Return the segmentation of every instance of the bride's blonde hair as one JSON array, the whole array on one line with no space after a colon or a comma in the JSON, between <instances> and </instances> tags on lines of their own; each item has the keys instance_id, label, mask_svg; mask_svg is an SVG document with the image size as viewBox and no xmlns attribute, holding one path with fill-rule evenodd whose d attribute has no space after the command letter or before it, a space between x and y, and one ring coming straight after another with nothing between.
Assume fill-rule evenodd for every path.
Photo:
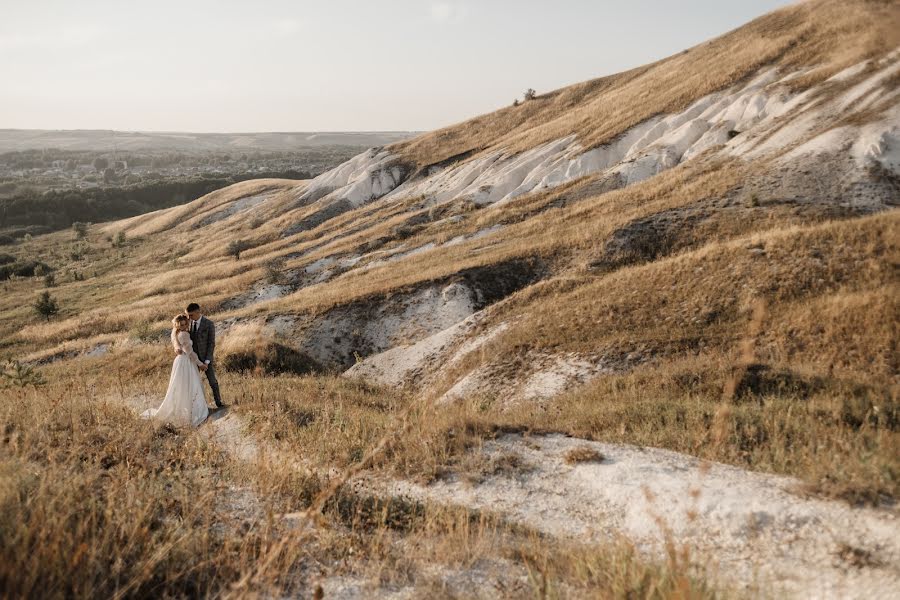
<instances>
[{"instance_id":1,"label":"bride's blonde hair","mask_svg":"<svg viewBox=\"0 0 900 600\"><path fill-rule=\"evenodd\" d=\"M179 314L175 316L172 320L173 331L176 331L180 329L180 325L186 323L190 319L187 315L183 313L179 313Z\"/></svg>"}]
</instances>

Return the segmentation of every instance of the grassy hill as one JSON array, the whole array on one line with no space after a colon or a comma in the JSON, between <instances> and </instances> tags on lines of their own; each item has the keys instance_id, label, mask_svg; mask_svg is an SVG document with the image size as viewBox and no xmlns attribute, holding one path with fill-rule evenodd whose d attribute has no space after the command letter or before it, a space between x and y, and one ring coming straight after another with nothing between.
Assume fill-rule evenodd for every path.
<instances>
[{"instance_id":1,"label":"grassy hill","mask_svg":"<svg viewBox=\"0 0 900 600\"><path fill-rule=\"evenodd\" d=\"M333 587L340 562L383 594L392 585L474 595L472 580L450 583L452 569L512 585L506 576L534 582L561 596L666 597L685 589L702 596L733 584L749 594L781 587L803 596L819 585L864 598L891 588L897 546L868 539L824 542L805 530L790 560L777 560L778 510L762 536L718 543L721 572L696 576L688 556L710 540L677 535L669 554L585 545L510 509L465 503L498 481L535 482L551 463L528 464L558 432L586 445L562 466L604 462L582 449L596 443L650 446L763 472L791 476L804 494L870 524L894 514L898 489L898 202L900 195L900 7L896 2L819 0L795 4L687 51L635 70L578 84L460 124L372 150L311 181L263 180L242 182L177 207L90 228L83 240L68 231L36 237L7 248L11 262L40 261L38 275L1 282L0 333L4 353L38 369L49 384L3 392L3 417L9 425L2 456L11 471L30 461L49 479L86 461L86 473L112 459L115 474L138 462L160 487L168 478L147 456L203 456L197 468L178 458L185 494L207 493L202 473L215 473L257 537L250 547L228 536L215 542L221 566L197 565L199 590L219 590L216 580L239 581L239 589L290 588L286 572L309 586L319 580L306 570L318 560ZM168 319L193 300L218 324L220 377L232 413L195 433L144 434L136 411L161 399L171 358L166 341ZM771 572L755 583L727 568L733 548L751 549ZM425 485L422 505L372 493L384 479ZM311 508L329 524L317 533L300 534L280 516ZM170 564L142 565L174 593L191 593ZM45 289L58 301L59 314L42 319L31 306ZM192 544L213 544L199 533L210 524L205 516L185 534ZM158 589L136 566L132 591ZM145 545L178 544L176 529ZM119 423L135 437L129 442L113 434ZM811 548L837 556L832 569ZM528 487L536 504L549 492ZM123 491L100 485L109 501ZM351 559L347 544L367 549ZM257 530L263 514L277 523ZM546 551L531 536L548 536Z\"/></svg>"}]
</instances>

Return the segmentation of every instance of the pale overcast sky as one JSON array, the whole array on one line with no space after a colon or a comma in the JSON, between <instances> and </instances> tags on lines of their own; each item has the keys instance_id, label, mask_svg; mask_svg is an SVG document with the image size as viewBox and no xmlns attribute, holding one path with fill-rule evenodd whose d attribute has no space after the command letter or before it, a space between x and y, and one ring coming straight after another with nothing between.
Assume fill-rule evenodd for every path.
<instances>
[{"instance_id":1,"label":"pale overcast sky","mask_svg":"<svg viewBox=\"0 0 900 600\"><path fill-rule=\"evenodd\" d=\"M192 0L143 2L84 0L72 1L0 0L0 128L159 130L207 132L284 131L429 130L508 105L529 86L541 92L657 60L736 27L753 18L789 2L785 0L369 0Z\"/></svg>"}]
</instances>

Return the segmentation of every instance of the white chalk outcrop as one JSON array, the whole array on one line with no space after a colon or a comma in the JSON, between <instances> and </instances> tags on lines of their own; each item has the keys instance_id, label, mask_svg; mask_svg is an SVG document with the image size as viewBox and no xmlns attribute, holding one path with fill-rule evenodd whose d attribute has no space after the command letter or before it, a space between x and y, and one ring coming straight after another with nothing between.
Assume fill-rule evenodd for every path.
<instances>
[{"instance_id":1,"label":"white chalk outcrop","mask_svg":"<svg viewBox=\"0 0 900 600\"><path fill-rule=\"evenodd\" d=\"M667 537L677 545L689 545L693 559L711 569L710 577L741 586L761 585L777 597L836 598L891 598L900 590L900 523L891 511L851 507L845 503L806 497L799 493L800 482L792 478L757 473L665 450L585 441L558 435L525 437L508 434L473 451L482 453L485 461L515 457L504 462L518 466L505 473L490 475L480 482L454 477L425 486L403 481L383 481L376 484L389 495L487 510L546 534L588 542L603 542L623 534L645 551L661 553ZM597 452L603 461L568 464L565 457L570 450L585 447ZM854 554L870 557L867 564L852 564Z\"/></svg>"},{"instance_id":2,"label":"white chalk outcrop","mask_svg":"<svg viewBox=\"0 0 900 600\"><path fill-rule=\"evenodd\" d=\"M372 149L313 180L301 199L310 202L320 198L347 199L354 207L377 198L399 199L423 196L430 205L466 198L480 205L502 204L522 195L551 188L585 176L603 173L618 177L622 186L642 181L718 146L731 155L749 158L780 151L802 142L826 121L844 113L848 108L863 109L900 93L885 86L900 68L897 56L891 55L876 67L873 73L831 101L823 101L815 87L797 95L786 84L802 73L779 74L775 69L766 69L748 83L701 98L680 113L648 119L625 132L613 142L585 151L574 135L546 143L515 155L501 149L442 168L431 168L423 179L403 180L406 174L399 164L400 158L383 149ZM898 173L896 116L889 115L876 124L851 130L861 145L853 150L872 156ZM873 66L862 62L832 77L830 83L847 82ZM832 135L821 140L832 151L841 149Z\"/></svg>"},{"instance_id":3,"label":"white chalk outcrop","mask_svg":"<svg viewBox=\"0 0 900 600\"><path fill-rule=\"evenodd\" d=\"M680 113L649 119L626 131L613 142L585 151L574 135L546 143L515 155L501 149L445 167L429 169L427 177L405 180L399 157L384 149L372 149L312 181L302 198L309 202L324 197L348 200L354 207L377 198L400 199L422 196L430 205L466 198L480 205L502 204L522 195L552 188L585 176L603 173L617 177L622 186L642 181L718 146L731 155L752 158L767 153L783 151L801 142L829 119L834 119L849 107L864 108L897 92L884 89L884 84L900 67L900 62L888 60L886 65L831 101L824 101L814 88L798 95L786 85L800 73L781 75L774 69L766 69L748 83L702 97ZM889 116L863 131L851 126L853 134L865 139L863 151L900 170L890 148L897 148L896 116ZM842 82L859 75L868 66L864 62L834 76L831 82ZM822 141L833 150L841 148L828 136Z\"/></svg>"},{"instance_id":4,"label":"white chalk outcrop","mask_svg":"<svg viewBox=\"0 0 900 600\"><path fill-rule=\"evenodd\" d=\"M373 148L320 175L311 181L307 189L297 197L300 204L308 204L322 199L345 200L356 207L383 196L398 186L405 173L398 163L398 159L387 151L377 148Z\"/></svg>"},{"instance_id":5,"label":"white chalk outcrop","mask_svg":"<svg viewBox=\"0 0 900 600\"><path fill-rule=\"evenodd\" d=\"M406 294L401 294L370 305L356 304L338 307L325 314L309 319L285 316L277 317L278 323L269 323L275 331L321 363L349 368L365 356L378 355L390 349L416 343L467 319L474 313L479 302L479 292L460 281L426 286Z\"/></svg>"}]
</instances>

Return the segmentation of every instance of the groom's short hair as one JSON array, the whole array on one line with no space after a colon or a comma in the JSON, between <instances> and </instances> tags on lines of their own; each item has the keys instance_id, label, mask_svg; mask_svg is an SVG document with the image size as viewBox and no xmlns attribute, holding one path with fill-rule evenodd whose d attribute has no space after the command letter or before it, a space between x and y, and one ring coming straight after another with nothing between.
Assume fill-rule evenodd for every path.
<instances>
[{"instance_id":1,"label":"groom's short hair","mask_svg":"<svg viewBox=\"0 0 900 600\"><path fill-rule=\"evenodd\" d=\"M189 313L201 310L199 304L195 303L189 303L185 311Z\"/></svg>"}]
</instances>

